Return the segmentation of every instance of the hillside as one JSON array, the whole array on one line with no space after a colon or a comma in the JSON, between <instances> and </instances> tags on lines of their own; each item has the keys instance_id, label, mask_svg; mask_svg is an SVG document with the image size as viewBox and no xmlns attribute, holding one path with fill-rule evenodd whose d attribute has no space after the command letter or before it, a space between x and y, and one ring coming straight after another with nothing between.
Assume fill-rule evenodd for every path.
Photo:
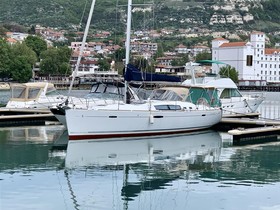
<instances>
[{"instance_id":1,"label":"hillside","mask_svg":"<svg viewBox=\"0 0 280 210\"><path fill-rule=\"evenodd\" d=\"M248 29L261 30L266 32L277 31L280 27L280 15L279 17L280 4L280 0L261 0L241 1L233 0L229 1L215 0L154 0L154 9L150 6L138 6L134 9L133 20L134 28L142 29L143 27L156 29L164 27L181 28L199 27L214 30L227 30ZM85 24L91 1L87 0L46 0L42 1L34 0L10 0L0 6L0 23L16 23L28 26L37 24L68 29L81 23ZM126 0L105 0L97 1L92 22L94 28L103 29L112 29L122 27L125 21ZM144 3L150 3L146 0L134 0L133 4Z\"/></svg>"}]
</instances>

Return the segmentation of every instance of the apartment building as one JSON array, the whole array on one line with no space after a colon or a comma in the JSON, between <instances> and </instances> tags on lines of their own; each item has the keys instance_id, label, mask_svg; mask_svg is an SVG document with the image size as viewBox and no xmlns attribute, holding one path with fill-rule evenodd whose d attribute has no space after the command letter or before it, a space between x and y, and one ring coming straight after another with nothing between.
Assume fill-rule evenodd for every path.
<instances>
[{"instance_id":1,"label":"apartment building","mask_svg":"<svg viewBox=\"0 0 280 210\"><path fill-rule=\"evenodd\" d=\"M236 68L239 73L239 80L252 84L252 80L257 85L268 83L280 83L280 49L272 48L266 48L266 37L265 33L261 32L253 32L250 36L250 40L247 42L230 42L228 40L221 38L214 39L212 42L212 59L220 61L225 63ZM218 73L219 69L222 65L218 66L215 64L213 64L212 69L214 73Z\"/></svg>"}]
</instances>

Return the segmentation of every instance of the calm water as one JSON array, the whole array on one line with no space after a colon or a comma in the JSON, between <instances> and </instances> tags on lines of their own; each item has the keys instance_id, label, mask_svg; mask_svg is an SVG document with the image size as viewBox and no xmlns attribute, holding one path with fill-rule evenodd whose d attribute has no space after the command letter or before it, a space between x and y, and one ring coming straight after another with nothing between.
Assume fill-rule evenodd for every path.
<instances>
[{"instance_id":1,"label":"calm water","mask_svg":"<svg viewBox=\"0 0 280 210\"><path fill-rule=\"evenodd\" d=\"M63 126L35 126L37 127L0 128L0 210L7 210L19 209L23 210L100 209L112 210L127 209L135 209L168 210L172 209L209 210L223 209L228 210L280 210L280 142L238 147L232 145L232 137L226 134L210 130L175 136L167 136L155 138L126 140L96 141L90 141L69 143L66 151L59 147L68 139ZM273 118L278 118L279 93L274 93L259 109L263 111L262 116L270 116L273 111Z\"/></svg>"}]
</instances>

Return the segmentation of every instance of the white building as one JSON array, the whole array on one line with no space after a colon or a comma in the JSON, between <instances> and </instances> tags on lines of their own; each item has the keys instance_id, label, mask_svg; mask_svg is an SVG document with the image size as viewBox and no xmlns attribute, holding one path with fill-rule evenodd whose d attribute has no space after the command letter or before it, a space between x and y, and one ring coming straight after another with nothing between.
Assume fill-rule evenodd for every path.
<instances>
[{"instance_id":1,"label":"white building","mask_svg":"<svg viewBox=\"0 0 280 210\"><path fill-rule=\"evenodd\" d=\"M28 34L24 33L16 32L7 32L6 35L7 37L13 39L14 41L15 39L17 43L18 42L22 43L25 39L26 37L27 39Z\"/></svg>"},{"instance_id":2,"label":"white building","mask_svg":"<svg viewBox=\"0 0 280 210\"><path fill-rule=\"evenodd\" d=\"M190 52L190 51L185 45L181 44L179 44L179 45L175 47L175 52L177 52L179 54L186 54Z\"/></svg>"},{"instance_id":3,"label":"white building","mask_svg":"<svg viewBox=\"0 0 280 210\"><path fill-rule=\"evenodd\" d=\"M150 52L154 54L155 53L156 53L158 48L157 43L152 43L148 42L150 43L142 42L131 42L130 47L132 53L137 53Z\"/></svg>"},{"instance_id":4,"label":"white building","mask_svg":"<svg viewBox=\"0 0 280 210\"><path fill-rule=\"evenodd\" d=\"M217 60L225 63L236 68L239 73L239 81L255 81L255 84L259 84L265 81L271 83L280 83L280 49L271 49L265 48L266 39L266 35L261 32L253 32L250 36L250 41L246 42L230 42L227 40L222 38L214 39L212 42L212 60ZM214 63L212 67L214 73L218 73L219 69L222 65L218 66Z\"/></svg>"},{"instance_id":5,"label":"white building","mask_svg":"<svg viewBox=\"0 0 280 210\"><path fill-rule=\"evenodd\" d=\"M211 51L209 47L201 45L198 45L194 46L191 50L191 54L192 52L193 56L196 56L201 53L211 53Z\"/></svg>"}]
</instances>

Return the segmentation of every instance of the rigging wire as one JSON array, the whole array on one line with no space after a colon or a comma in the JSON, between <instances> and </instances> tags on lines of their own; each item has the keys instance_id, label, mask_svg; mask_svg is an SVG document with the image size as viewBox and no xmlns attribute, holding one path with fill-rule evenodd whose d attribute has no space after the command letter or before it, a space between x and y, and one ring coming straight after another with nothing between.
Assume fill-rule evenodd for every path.
<instances>
[{"instance_id":1,"label":"rigging wire","mask_svg":"<svg viewBox=\"0 0 280 210\"><path fill-rule=\"evenodd\" d=\"M88 0L86 0L85 5L83 10L82 15L79 22L77 29L77 32L79 32L82 27L82 21L84 17L86 9L88 2ZM65 78L67 74L67 70L66 68L64 75ZM71 55L68 62L69 64L71 60ZM71 72L71 68L70 66L70 70ZM75 40L76 42L76 37Z\"/></svg>"},{"instance_id":2,"label":"rigging wire","mask_svg":"<svg viewBox=\"0 0 280 210\"><path fill-rule=\"evenodd\" d=\"M86 0L86 1L82 14L79 24L78 30L76 31L79 31L81 29L82 25L82 23L86 9L88 2L88 0Z\"/></svg>"},{"instance_id":3,"label":"rigging wire","mask_svg":"<svg viewBox=\"0 0 280 210\"><path fill-rule=\"evenodd\" d=\"M91 8L90 9L89 16L87 21L85 30L82 42L82 44L81 48L79 52L79 55L75 68L74 72L73 70L72 78L68 93L68 98L67 98L65 103L66 105L68 104L68 100L73 87L74 81L77 74L77 73L80 63L83 53L85 47L85 43L87 38L88 33L90 24L91 23L92 15L94 8L96 0L92 0Z\"/></svg>"}]
</instances>

